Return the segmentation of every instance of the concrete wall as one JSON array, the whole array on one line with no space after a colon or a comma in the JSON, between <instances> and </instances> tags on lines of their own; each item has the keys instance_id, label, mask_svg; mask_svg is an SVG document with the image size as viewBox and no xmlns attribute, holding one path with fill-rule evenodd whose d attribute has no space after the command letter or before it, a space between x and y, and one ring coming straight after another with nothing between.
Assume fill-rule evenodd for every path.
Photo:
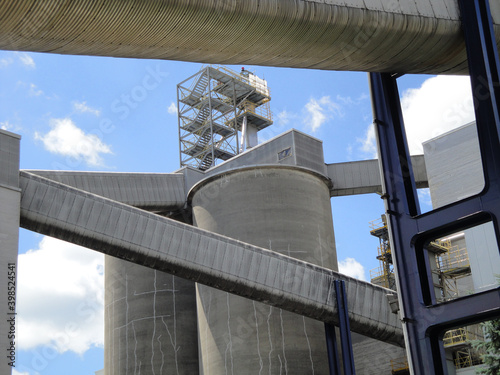
<instances>
[{"instance_id":1,"label":"concrete wall","mask_svg":"<svg viewBox=\"0 0 500 375\"><path fill-rule=\"evenodd\" d=\"M263 247L316 264L333 269L337 267L332 218L328 186L322 178L299 169L277 167L255 168L226 173L223 178L217 178L202 182L195 188L192 197L194 224L199 227ZM198 284L198 309L201 363L203 375L234 374L284 373L293 374L328 374L328 367L323 323L207 287Z\"/></svg>"},{"instance_id":2,"label":"concrete wall","mask_svg":"<svg viewBox=\"0 0 500 375\"><path fill-rule=\"evenodd\" d=\"M16 365L17 325L15 310L17 264L19 233L20 207L21 190L19 188L19 148L20 136L0 129L0 286L0 341L2 352L0 359L0 373L8 375L12 373L12 367Z\"/></svg>"}]
</instances>

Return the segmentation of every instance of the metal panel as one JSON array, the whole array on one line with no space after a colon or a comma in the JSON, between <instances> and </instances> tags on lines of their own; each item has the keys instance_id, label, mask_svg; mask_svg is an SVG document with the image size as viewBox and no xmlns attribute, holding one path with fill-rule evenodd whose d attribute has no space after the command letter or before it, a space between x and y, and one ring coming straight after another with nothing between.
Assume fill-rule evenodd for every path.
<instances>
[{"instance_id":1,"label":"metal panel","mask_svg":"<svg viewBox=\"0 0 500 375\"><path fill-rule=\"evenodd\" d=\"M330 191L331 196L338 196L362 194L373 193L381 193L382 190L379 165L377 160L364 160L366 161L349 162L343 163L327 164L327 175L332 180L333 186ZM423 154L411 157L417 188L423 188L428 187L426 167Z\"/></svg>"},{"instance_id":2,"label":"metal panel","mask_svg":"<svg viewBox=\"0 0 500 375\"><path fill-rule=\"evenodd\" d=\"M429 185L433 188L430 190L433 208L438 208L446 205L477 194L484 188L484 179L479 145L475 123L471 123L466 125L428 141L423 144L424 149L425 161L429 178Z\"/></svg>"},{"instance_id":3,"label":"metal panel","mask_svg":"<svg viewBox=\"0 0 500 375\"><path fill-rule=\"evenodd\" d=\"M500 2L494 0L490 0L489 2L492 16L493 22L495 25L499 25L500 23Z\"/></svg>"},{"instance_id":4,"label":"metal panel","mask_svg":"<svg viewBox=\"0 0 500 375\"><path fill-rule=\"evenodd\" d=\"M220 164L215 168L207 170L205 176L209 176L233 169L246 166L263 165L282 165L299 166L307 168L319 173L325 176L326 170L323 158L323 154L322 141L294 129L292 129L255 147L225 162ZM287 149L287 154L280 158L280 154Z\"/></svg>"},{"instance_id":5,"label":"metal panel","mask_svg":"<svg viewBox=\"0 0 500 375\"><path fill-rule=\"evenodd\" d=\"M184 207L185 201L185 193L184 178L183 174L174 173L170 174L148 173L124 173L90 172L54 171L38 170L29 170L28 172L98 195L137 207L152 211L159 211L178 210Z\"/></svg>"},{"instance_id":6,"label":"metal panel","mask_svg":"<svg viewBox=\"0 0 500 375\"><path fill-rule=\"evenodd\" d=\"M348 306L352 330L380 340L402 345L402 334L399 319L391 311L386 298L386 289L339 274L333 271L235 240L196 228L104 198L25 172L21 172L21 186L24 193L21 203L21 226L28 229L74 243L129 261L183 277L242 296L257 300L319 320L335 324L336 306L329 296L332 282L338 279L345 280L348 294L358 295L358 289L371 290L374 298L368 302L350 297ZM250 252L263 259L259 262L259 272L256 278L241 279L242 270L235 274L230 272L231 264L238 263L244 265L240 253L228 253L231 247L244 249L245 254ZM160 236L162 241L148 239L124 241L123 236L126 226L134 226L142 217L156 222L155 236ZM273 283L265 283L267 275L275 275L276 269L270 266L273 259L295 270L294 274L303 274L300 284L285 282L283 290L276 290ZM90 208L96 202L100 202L110 214L109 226L89 230L86 224L99 220ZM56 207L63 209L64 202L73 202L68 217L63 220L49 214ZM46 191L56 188L54 199L44 211L41 203ZM363 312L365 304L373 305L373 310L379 311L379 321ZM322 290L317 294L305 287L311 280L320 281L313 287ZM192 238L193 234L204 241L197 241L186 247L183 239ZM201 251L207 252L203 262L197 262L196 254ZM225 267L221 261L224 257L233 258ZM26 194L34 188L39 193L34 196ZM211 244L208 248L200 249L201 245ZM184 255L178 255L181 247ZM318 295L319 300L314 299L312 295Z\"/></svg>"},{"instance_id":7,"label":"metal panel","mask_svg":"<svg viewBox=\"0 0 500 375\"><path fill-rule=\"evenodd\" d=\"M326 168L323 156L323 145L322 141L298 131L294 131L293 133L295 148L296 165L316 171L326 176Z\"/></svg>"},{"instance_id":8,"label":"metal panel","mask_svg":"<svg viewBox=\"0 0 500 375\"><path fill-rule=\"evenodd\" d=\"M494 228L491 222L465 230L465 236L466 246L469 257L472 274L474 292L478 292L498 287L498 273L500 269L500 257Z\"/></svg>"}]
</instances>

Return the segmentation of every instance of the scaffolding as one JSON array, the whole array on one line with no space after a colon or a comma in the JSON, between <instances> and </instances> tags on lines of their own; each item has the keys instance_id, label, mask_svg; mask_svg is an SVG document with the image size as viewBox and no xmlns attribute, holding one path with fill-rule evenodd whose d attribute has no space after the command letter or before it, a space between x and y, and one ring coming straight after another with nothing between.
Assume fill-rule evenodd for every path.
<instances>
[{"instance_id":1,"label":"scaffolding","mask_svg":"<svg viewBox=\"0 0 500 375\"><path fill-rule=\"evenodd\" d=\"M408 361L406 357L400 357L402 358L395 359L391 359L390 364L391 362L391 369L392 375L405 375L410 374L409 369L409 365Z\"/></svg>"},{"instance_id":2,"label":"scaffolding","mask_svg":"<svg viewBox=\"0 0 500 375\"><path fill-rule=\"evenodd\" d=\"M460 294L457 285L457 280L470 275L471 271L469 259L466 248L453 245L450 240L437 239L426 244L426 248L431 255L434 255L436 266L432 267L435 281L436 295L438 302L442 302L457 298ZM378 238L379 242L377 258L380 262L379 267L370 270L370 280L374 284L395 290L396 289L392 255L386 218L383 214L380 218L369 222L370 234Z\"/></svg>"},{"instance_id":3,"label":"scaffolding","mask_svg":"<svg viewBox=\"0 0 500 375\"><path fill-rule=\"evenodd\" d=\"M219 66L205 66L197 73L183 81L177 85L177 100L179 135L179 143L180 163L181 167L188 166L202 170L206 170L221 161L227 160L242 152L242 148L238 141L238 136L244 126L252 128L256 132L272 125L272 116L269 105L270 93L266 81L243 69L239 74L225 67Z\"/></svg>"},{"instance_id":4,"label":"scaffolding","mask_svg":"<svg viewBox=\"0 0 500 375\"><path fill-rule=\"evenodd\" d=\"M478 349L473 347L472 343L476 341L484 341L484 336L480 325L470 325L472 326L463 327L447 331L444 336L443 343L445 349L451 350L455 368L459 369L479 365L483 363L481 356L483 353L479 352Z\"/></svg>"},{"instance_id":5,"label":"scaffolding","mask_svg":"<svg viewBox=\"0 0 500 375\"><path fill-rule=\"evenodd\" d=\"M453 245L450 240L436 240L427 245L426 249L435 255L436 265L432 267L434 276L436 292L436 298L438 302L444 302L458 298L461 294L457 284L458 280L471 275L470 263L468 253L466 248Z\"/></svg>"},{"instance_id":6,"label":"scaffolding","mask_svg":"<svg viewBox=\"0 0 500 375\"><path fill-rule=\"evenodd\" d=\"M438 302L445 302L460 297L460 291L457 285L458 280L471 275L471 268L467 248L459 241L453 241L449 239L437 239L428 243L425 247L429 254L431 260L436 298ZM450 352L457 369L478 365L482 363L481 357L477 350L472 347L471 342L478 340L484 340L481 329L479 325L457 328L446 332L443 339L443 344L446 350ZM369 222L370 234L378 238L379 242L377 258L380 262L379 267L370 270L371 283L384 287L396 290L392 256L386 217L382 215L379 219ZM405 357L391 361L392 375L398 375L409 374L408 362Z\"/></svg>"},{"instance_id":7,"label":"scaffolding","mask_svg":"<svg viewBox=\"0 0 500 375\"><path fill-rule=\"evenodd\" d=\"M394 277L393 263L389 238L386 216L382 215L379 219L369 222L370 230L370 234L378 238L379 242L377 259L379 260L379 267L370 270L370 278L372 283L384 287L391 289L396 290L395 275Z\"/></svg>"},{"instance_id":8,"label":"scaffolding","mask_svg":"<svg viewBox=\"0 0 500 375\"><path fill-rule=\"evenodd\" d=\"M444 347L459 346L468 345L471 341L480 340L484 340L482 332L479 325L472 325L474 326L463 327L447 331L444 336L443 341Z\"/></svg>"}]
</instances>

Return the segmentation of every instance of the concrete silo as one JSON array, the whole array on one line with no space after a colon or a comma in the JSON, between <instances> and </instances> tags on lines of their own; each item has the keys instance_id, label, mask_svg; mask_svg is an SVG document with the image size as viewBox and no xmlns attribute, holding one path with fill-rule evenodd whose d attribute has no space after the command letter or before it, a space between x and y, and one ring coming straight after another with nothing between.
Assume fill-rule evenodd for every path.
<instances>
[{"instance_id":1,"label":"concrete silo","mask_svg":"<svg viewBox=\"0 0 500 375\"><path fill-rule=\"evenodd\" d=\"M106 256L105 264L105 375L134 374L196 374L198 370L198 357L195 294L195 283L187 280L112 257Z\"/></svg>"},{"instance_id":2,"label":"concrete silo","mask_svg":"<svg viewBox=\"0 0 500 375\"><path fill-rule=\"evenodd\" d=\"M257 166L230 170L203 180L192 189L190 196L192 202L194 223L198 227L234 238L312 263L333 269L337 268L328 180L322 176L305 168L282 166ZM293 374L328 374L328 366L323 323L208 287L198 284L198 315L200 346L200 363L203 375L229 373L234 374L284 373ZM301 283L300 274L289 278L290 283ZM256 263L254 271L258 272Z\"/></svg>"}]
</instances>

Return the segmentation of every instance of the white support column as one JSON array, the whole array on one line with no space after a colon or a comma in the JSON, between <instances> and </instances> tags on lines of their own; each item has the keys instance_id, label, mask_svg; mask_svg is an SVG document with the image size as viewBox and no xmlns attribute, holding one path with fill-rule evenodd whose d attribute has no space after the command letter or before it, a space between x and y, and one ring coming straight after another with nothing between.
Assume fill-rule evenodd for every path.
<instances>
[{"instance_id":1,"label":"white support column","mask_svg":"<svg viewBox=\"0 0 500 375\"><path fill-rule=\"evenodd\" d=\"M17 280L17 266L21 191L19 187L19 152L20 136L0 129L0 354L0 374L12 374L12 367L17 365L16 358L17 332L17 323L15 307Z\"/></svg>"}]
</instances>

